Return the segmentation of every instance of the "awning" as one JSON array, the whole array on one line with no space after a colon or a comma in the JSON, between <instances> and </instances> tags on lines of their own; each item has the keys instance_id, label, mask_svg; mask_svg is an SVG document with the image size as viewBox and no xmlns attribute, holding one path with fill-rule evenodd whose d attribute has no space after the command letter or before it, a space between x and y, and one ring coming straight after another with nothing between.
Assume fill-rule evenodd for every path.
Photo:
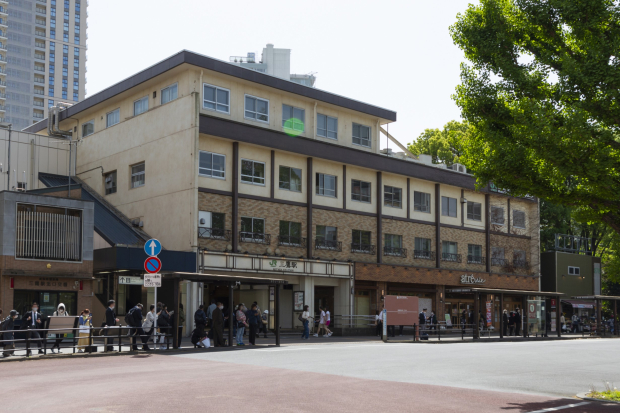
<instances>
[{"instance_id":1,"label":"awning","mask_svg":"<svg viewBox=\"0 0 620 413\"><path fill-rule=\"evenodd\" d=\"M560 300L564 303L569 303L573 308L584 309L593 309L594 307L594 303L592 302L580 300Z\"/></svg>"}]
</instances>

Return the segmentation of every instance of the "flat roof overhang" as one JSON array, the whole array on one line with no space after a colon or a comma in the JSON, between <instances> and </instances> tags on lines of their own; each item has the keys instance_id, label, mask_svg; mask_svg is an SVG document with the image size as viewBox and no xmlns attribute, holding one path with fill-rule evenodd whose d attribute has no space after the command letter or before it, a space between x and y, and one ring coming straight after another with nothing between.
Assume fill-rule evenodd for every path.
<instances>
[{"instance_id":1,"label":"flat roof overhang","mask_svg":"<svg viewBox=\"0 0 620 413\"><path fill-rule=\"evenodd\" d=\"M148 256L142 247L116 246L112 247L93 250L93 273L107 272L124 271L138 271L144 273L144 262ZM161 272L196 271L196 253L189 251L162 250L158 257L162 263L162 268Z\"/></svg>"},{"instance_id":2,"label":"flat roof overhang","mask_svg":"<svg viewBox=\"0 0 620 413\"><path fill-rule=\"evenodd\" d=\"M591 295L587 296L575 296L571 297L572 299L581 300L601 300L616 301L620 301L620 297L619 296L615 296L595 295Z\"/></svg>"},{"instance_id":3,"label":"flat roof overhang","mask_svg":"<svg viewBox=\"0 0 620 413\"><path fill-rule=\"evenodd\" d=\"M178 279L182 281L205 282L209 283L218 282L231 284L239 282L239 283L247 285L287 285L288 281L282 279L266 278L243 276L212 274L181 272L176 272L168 274L164 274L164 278L169 279Z\"/></svg>"},{"instance_id":4,"label":"flat roof overhang","mask_svg":"<svg viewBox=\"0 0 620 413\"><path fill-rule=\"evenodd\" d=\"M446 293L460 293L469 294L473 293L492 294L497 294L516 295L527 296L531 295L540 296L559 297L564 295L564 293L558 292L547 292L535 291L515 290L501 289L479 288L454 288L452 289L446 289Z\"/></svg>"}]
</instances>

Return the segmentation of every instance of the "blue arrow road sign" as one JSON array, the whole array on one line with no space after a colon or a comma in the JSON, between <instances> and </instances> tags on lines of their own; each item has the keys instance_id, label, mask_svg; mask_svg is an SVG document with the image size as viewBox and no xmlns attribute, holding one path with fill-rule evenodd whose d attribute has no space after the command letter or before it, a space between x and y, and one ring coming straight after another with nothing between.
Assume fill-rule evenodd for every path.
<instances>
[{"instance_id":1,"label":"blue arrow road sign","mask_svg":"<svg viewBox=\"0 0 620 413\"><path fill-rule=\"evenodd\" d=\"M144 244L144 249L147 255L152 256L156 256L160 254L162 247L161 243L156 239L150 239Z\"/></svg>"}]
</instances>

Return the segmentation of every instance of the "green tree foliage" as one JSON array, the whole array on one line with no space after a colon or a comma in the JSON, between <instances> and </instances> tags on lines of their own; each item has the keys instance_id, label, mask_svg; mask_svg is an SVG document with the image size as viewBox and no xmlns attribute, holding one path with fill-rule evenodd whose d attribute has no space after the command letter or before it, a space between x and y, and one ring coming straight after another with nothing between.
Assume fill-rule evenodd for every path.
<instances>
[{"instance_id":1,"label":"green tree foliage","mask_svg":"<svg viewBox=\"0 0 620 413\"><path fill-rule=\"evenodd\" d=\"M490 181L518 196L531 194L555 204L575 207L587 212L590 218L608 224L616 233L620 233L620 138L620 7L616 1L606 0L480 0L479 5L470 5L450 29L454 41L464 52L470 63L461 65L461 82L453 96L471 130L463 148L462 162L475 171L479 184L484 185Z\"/></svg>"},{"instance_id":2,"label":"green tree foliage","mask_svg":"<svg viewBox=\"0 0 620 413\"><path fill-rule=\"evenodd\" d=\"M408 149L415 155L424 154L431 155L433 163L444 163L449 166L455 163L459 163L463 153L463 143L467 138L469 128L467 122L450 121L444 126L443 130L435 129L427 129L420 135L416 141L408 145Z\"/></svg>"}]
</instances>

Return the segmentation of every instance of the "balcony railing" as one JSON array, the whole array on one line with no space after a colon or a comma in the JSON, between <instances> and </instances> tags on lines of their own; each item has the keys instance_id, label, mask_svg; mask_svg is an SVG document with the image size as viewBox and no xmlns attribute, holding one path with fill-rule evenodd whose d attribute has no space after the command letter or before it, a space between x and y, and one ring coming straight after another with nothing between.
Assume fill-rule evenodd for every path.
<instances>
[{"instance_id":1,"label":"balcony railing","mask_svg":"<svg viewBox=\"0 0 620 413\"><path fill-rule=\"evenodd\" d=\"M434 251L424 250L414 250L414 259L423 259L434 260L435 258L435 253Z\"/></svg>"},{"instance_id":2,"label":"balcony railing","mask_svg":"<svg viewBox=\"0 0 620 413\"><path fill-rule=\"evenodd\" d=\"M43 107L44 105L44 103L43 102L33 101L33 105L39 107Z\"/></svg>"},{"instance_id":3,"label":"balcony railing","mask_svg":"<svg viewBox=\"0 0 620 413\"><path fill-rule=\"evenodd\" d=\"M342 243L341 241L337 241L320 239L315 239L315 249L318 250L342 251Z\"/></svg>"},{"instance_id":4,"label":"balcony railing","mask_svg":"<svg viewBox=\"0 0 620 413\"><path fill-rule=\"evenodd\" d=\"M281 235L277 237L277 241L279 246L305 247L306 247L307 243L307 239L306 238L291 236L285 236Z\"/></svg>"},{"instance_id":5,"label":"balcony railing","mask_svg":"<svg viewBox=\"0 0 620 413\"><path fill-rule=\"evenodd\" d=\"M46 32L44 31L37 31L39 30L35 31L35 35L44 37L46 36Z\"/></svg>"},{"instance_id":6,"label":"balcony railing","mask_svg":"<svg viewBox=\"0 0 620 413\"><path fill-rule=\"evenodd\" d=\"M37 113L33 113L33 117L39 119L43 119L43 114Z\"/></svg>"},{"instance_id":7,"label":"balcony railing","mask_svg":"<svg viewBox=\"0 0 620 413\"><path fill-rule=\"evenodd\" d=\"M7 50L7 46L2 44L0 44L0 49L5 50Z\"/></svg>"},{"instance_id":8,"label":"balcony railing","mask_svg":"<svg viewBox=\"0 0 620 413\"><path fill-rule=\"evenodd\" d=\"M231 241L231 231L229 230L214 228L198 227L198 238L209 239L222 240Z\"/></svg>"},{"instance_id":9,"label":"balcony railing","mask_svg":"<svg viewBox=\"0 0 620 413\"><path fill-rule=\"evenodd\" d=\"M387 256L407 257L407 249L405 248L391 247L384 247L384 255Z\"/></svg>"},{"instance_id":10,"label":"balcony railing","mask_svg":"<svg viewBox=\"0 0 620 413\"><path fill-rule=\"evenodd\" d=\"M4 81L0 80L0 87L5 87L7 86L6 81Z\"/></svg>"},{"instance_id":11,"label":"balcony railing","mask_svg":"<svg viewBox=\"0 0 620 413\"><path fill-rule=\"evenodd\" d=\"M41 84L45 83L45 80L43 79L38 78L34 78L34 82L37 83L41 83Z\"/></svg>"},{"instance_id":12,"label":"balcony railing","mask_svg":"<svg viewBox=\"0 0 620 413\"><path fill-rule=\"evenodd\" d=\"M498 266L503 267L510 266L510 264L509 260L502 258L491 258L491 265L494 266Z\"/></svg>"},{"instance_id":13,"label":"balcony railing","mask_svg":"<svg viewBox=\"0 0 620 413\"><path fill-rule=\"evenodd\" d=\"M0 99L6 99L6 94L4 93L0 93Z\"/></svg>"},{"instance_id":14,"label":"balcony railing","mask_svg":"<svg viewBox=\"0 0 620 413\"><path fill-rule=\"evenodd\" d=\"M513 266L516 268L529 269L529 262L525 260L513 260Z\"/></svg>"},{"instance_id":15,"label":"balcony railing","mask_svg":"<svg viewBox=\"0 0 620 413\"><path fill-rule=\"evenodd\" d=\"M46 22L45 20L41 20L37 19L35 22L37 25L46 26Z\"/></svg>"},{"instance_id":16,"label":"balcony railing","mask_svg":"<svg viewBox=\"0 0 620 413\"><path fill-rule=\"evenodd\" d=\"M35 59L41 60L45 60L45 55L35 54Z\"/></svg>"},{"instance_id":17,"label":"balcony railing","mask_svg":"<svg viewBox=\"0 0 620 413\"><path fill-rule=\"evenodd\" d=\"M456 262L460 263L462 262L462 258L461 254L447 253L443 253L443 251L441 257L442 261L452 262Z\"/></svg>"},{"instance_id":18,"label":"balcony railing","mask_svg":"<svg viewBox=\"0 0 620 413\"><path fill-rule=\"evenodd\" d=\"M34 69L35 71L44 72L45 72L45 68L43 67L39 67L35 66Z\"/></svg>"},{"instance_id":19,"label":"balcony railing","mask_svg":"<svg viewBox=\"0 0 620 413\"><path fill-rule=\"evenodd\" d=\"M34 92L34 94L40 95L44 95L44 91L42 90L35 89Z\"/></svg>"},{"instance_id":20,"label":"balcony railing","mask_svg":"<svg viewBox=\"0 0 620 413\"><path fill-rule=\"evenodd\" d=\"M36 10L37 13L41 14L46 15L46 9L40 8L37 7Z\"/></svg>"},{"instance_id":21,"label":"balcony railing","mask_svg":"<svg viewBox=\"0 0 620 413\"><path fill-rule=\"evenodd\" d=\"M46 47L45 43L37 42L35 43L35 47L45 49Z\"/></svg>"},{"instance_id":22,"label":"balcony railing","mask_svg":"<svg viewBox=\"0 0 620 413\"><path fill-rule=\"evenodd\" d=\"M467 258L467 263L470 264L485 264L486 262L486 258L482 256L474 255L468 255Z\"/></svg>"},{"instance_id":23,"label":"balcony railing","mask_svg":"<svg viewBox=\"0 0 620 413\"><path fill-rule=\"evenodd\" d=\"M241 231L239 234L239 241L242 242L255 243L269 245L271 244L270 234L258 233L252 232L248 232Z\"/></svg>"},{"instance_id":24,"label":"balcony railing","mask_svg":"<svg viewBox=\"0 0 620 413\"><path fill-rule=\"evenodd\" d=\"M351 246L351 252L356 253L372 254L376 254L376 247L375 245L356 243L352 243Z\"/></svg>"}]
</instances>

